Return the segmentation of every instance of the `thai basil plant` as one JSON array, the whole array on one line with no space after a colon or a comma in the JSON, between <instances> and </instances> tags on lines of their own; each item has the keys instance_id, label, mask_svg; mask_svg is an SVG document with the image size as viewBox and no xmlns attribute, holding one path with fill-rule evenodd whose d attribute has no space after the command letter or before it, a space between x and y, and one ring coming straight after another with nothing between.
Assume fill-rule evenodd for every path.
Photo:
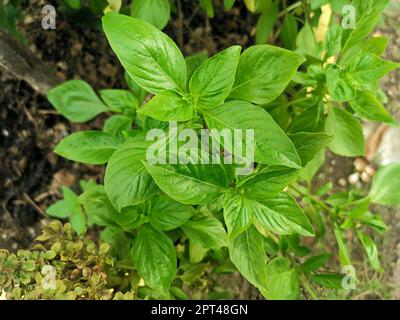
<instances>
[{"instance_id":1,"label":"thai basil plant","mask_svg":"<svg viewBox=\"0 0 400 320\"><path fill-rule=\"evenodd\" d=\"M383 37L369 37L388 0L354 0L352 4L357 12L354 29L343 29L337 16L332 14L328 29L317 41L315 29L310 25L311 10L304 10L304 23L295 40L294 51L264 44L245 48L232 46L209 58L199 55L185 59L176 44L165 34L149 23L125 15L110 13L103 17L103 29L113 50L125 69L129 90L116 89L100 90L99 95L83 80L69 81L51 90L47 98L59 112L72 122L86 122L103 113L109 115L103 129L73 133L58 144L54 152L70 160L93 165L106 165L104 185L89 182L81 184L83 192L80 196L65 188L63 199L46 210L51 217L69 218L74 229L81 234L93 224L104 227L100 237L110 244L116 258L136 271L142 282L143 296L155 298L187 298L180 288L206 275L238 271L268 299L318 298L319 288L348 289L357 283L357 275L345 278L338 263L346 269L353 265L345 234L354 233L375 272L382 272L373 233L384 231L386 227L380 216L372 211L372 204L399 205L400 165L389 165L378 170L369 192L357 190L332 194L326 185L313 193L313 177L324 162L326 150L345 157L362 157L365 149L361 120L383 122L396 127L397 122L384 107L385 97L379 86L380 78L400 65L380 58L388 42ZM328 238L336 239L336 243L325 243Z\"/></svg>"}]
</instances>

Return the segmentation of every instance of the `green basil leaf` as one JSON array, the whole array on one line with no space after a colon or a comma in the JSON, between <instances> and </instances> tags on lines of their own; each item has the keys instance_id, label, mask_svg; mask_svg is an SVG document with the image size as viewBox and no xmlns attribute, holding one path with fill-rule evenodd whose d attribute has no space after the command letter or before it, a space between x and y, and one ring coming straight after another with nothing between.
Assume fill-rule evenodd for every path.
<instances>
[{"instance_id":1,"label":"green basil leaf","mask_svg":"<svg viewBox=\"0 0 400 320\"><path fill-rule=\"evenodd\" d=\"M106 89L99 92L101 97L110 110L115 112L126 113L130 114L139 106L139 102L137 98L134 94L127 90L115 89Z\"/></svg>"},{"instance_id":2,"label":"green basil leaf","mask_svg":"<svg viewBox=\"0 0 400 320\"><path fill-rule=\"evenodd\" d=\"M367 254L367 256L370 262L372 267L377 271L381 271L382 269L379 260L378 254L378 250L375 243L369 236L364 233L360 231L357 231L357 235Z\"/></svg>"},{"instance_id":3,"label":"green basil leaf","mask_svg":"<svg viewBox=\"0 0 400 320\"><path fill-rule=\"evenodd\" d=\"M138 136L128 141L124 144L114 153L109 162L106 169L104 181L105 190L114 206L120 211L123 207L140 204L152 196L158 189L150 174L144 168L142 161L146 159L146 155L147 147L152 143L144 141L142 136Z\"/></svg>"},{"instance_id":4,"label":"green basil leaf","mask_svg":"<svg viewBox=\"0 0 400 320\"><path fill-rule=\"evenodd\" d=\"M226 246L226 238L227 240L226 232L221 222L217 219L213 217L208 216L187 221L181 228L182 228L186 236L188 237L190 241L199 245L205 249L217 249Z\"/></svg>"},{"instance_id":5,"label":"green basil leaf","mask_svg":"<svg viewBox=\"0 0 400 320\"><path fill-rule=\"evenodd\" d=\"M86 229L86 217L81 208L78 195L74 191L67 187L62 187L63 197L64 195L64 200L60 201L53 205L48 208L46 212L51 216L59 218L69 217L71 225L74 231L81 235ZM65 208L59 208L62 204Z\"/></svg>"},{"instance_id":6,"label":"green basil leaf","mask_svg":"<svg viewBox=\"0 0 400 320\"><path fill-rule=\"evenodd\" d=\"M323 131L324 125L325 123L324 106L323 102L307 109L297 116L294 120L290 131L291 133L308 132L319 132Z\"/></svg>"},{"instance_id":7,"label":"green basil leaf","mask_svg":"<svg viewBox=\"0 0 400 320\"><path fill-rule=\"evenodd\" d=\"M247 230L241 233L229 242L229 255L232 262L241 274L251 283L258 288L265 294L266 289L265 287L267 279L266 264L267 259L263 244L263 237L254 226L250 226Z\"/></svg>"},{"instance_id":8,"label":"green basil leaf","mask_svg":"<svg viewBox=\"0 0 400 320\"><path fill-rule=\"evenodd\" d=\"M332 140L332 136L324 133L316 133L303 132L294 134L288 136L294 143L301 160L302 166L306 166L320 151L325 149L325 148Z\"/></svg>"},{"instance_id":9,"label":"green basil leaf","mask_svg":"<svg viewBox=\"0 0 400 320\"><path fill-rule=\"evenodd\" d=\"M140 129L146 133L152 129L161 129L163 130L168 129L170 123L162 121L137 113L135 120L135 122Z\"/></svg>"},{"instance_id":10,"label":"green basil leaf","mask_svg":"<svg viewBox=\"0 0 400 320\"><path fill-rule=\"evenodd\" d=\"M138 234L134 241L132 249L132 257L134 264L138 271L140 276L144 279L145 284L153 289L161 291L165 293L169 290L171 283L175 276L177 267L177 261L175 249L172 240L164 233L156 230L148 225L143 225L140 229Z\"/></svg>"},{"instance_id":11,"label":"green basil leaf","mask_svg":"<svg viewBox=\"0 0 400 320\"><path fill-rule=\"evenodd\" d=\"M400 164L391 164L380 168L375 175L373 179L371 190L369 195L373 203L392 206L395 205L400 205L400 199L399 195L400 185Z\"/></svg>"},{"instance_id":12,"label":"green basil leaf","mask_svg":"<svg viewBox=\"0 0 400 320\"><path fill-rule=\"evenodd\" d=\"M334 230L334 234L338 245L339 253L339 259L342 266L352 265L349 250L343 238L343 235L341 230L335 223Z\"/></svg>"},{"instance_id":13,"label":"green basil leaf","mask_svg":"<svg viewBox=\"0 0 400 320\"><path fill-rule=\"evenodd\" d=\"M224 0L224 6L226 10L230 10L233 6L235 2L235 0Z\"/></svg>"},{"instance_id":14,"label":"green basil leaf","mask_svg":"<svg viewBox=\"0 0 400 320\"><path fill-rule=\"evenodd\" d=\"M88 218L88 222L103 226L114 226L115 224L112 216L116 211L112 205L105 191L103 186L97 185L86 190L79 197L79 202L81 203Z\"/></svg>"},{"instance_id":15,"label":"green basil leaf","mask_svg":"<svg viewBox=\"0 0 400 320\"><path fill-rule=\"evenodd\" d=\"M188 300L190 299L187 295L181 288L177 287L171 287L170 290L171 294L178 300Z\"/></svg>"},{"instance_id":16,"label":"green basil leaf","mask_svg":"<svg viewBox=\"0 0 400 320\"><path fill-rule=\"evenodd\" d=\"M64 200L60 200L50 206L46 209L46 213L51 217L62 219L68 218L71 214L72 213L71 208L68 201Z\"/></svg>"},{"instance_id":17,"label":"green basil leaf","mask_svg":"<svg viewBox=\"0 0 400 320\"><path fill-rule=\"evenodd\" d=\"M79 203L79 198L77 194L71 189L68 187L63 186L62 189L64 199L68 202L70 206L77 206Z\"/></svg>"},{"instance_id":18,"label":"green basil leaf","mask_svg":"<svg viewBox=\"0 0 400 320\"><path fill-rule=\"evenodd\" d=\"M125 82L126 82L128 87L132 92L138 100L139 105L141 105L147 94L147 92L134 81L125 70L124 74Z\"/></svg>"},{"instance_id":19,"label":"green basil leaf","mask_svg":"<svg viewBox=\"0 0 400 320\"><path fill-rule=\"evenodd\" d=\"M347 30L345 41L343 48L343 52L352 47L363 41L364 38L371 32L378 21L383 11L388 4L389 0L353 0L352 5L355 6L355 10L357 15L357 21L356 25L354 29Z\"/></svg>"},{"instance_id":20,"label":"green basil leaf","mask_svg":"<svg viewBox=\"0 0 400 320\"><path fill-rule=\"evenodd\" d=\"M309 162L308 163L304 168L300 170L299 177L304 180L310 185L313 178L318 171L325 162L325 150L322 150Z\"/></svg>"},{"instance_id":21,"label":"green basil leaf","mask_svg":"<svg viewBox=\"0 0 400 320\"><path fill-rule=\"evenodd\" d=\"M70 121L80 123L89 121L99 114L109 110L98 97L89 84L81 80L70 80L48 91L47 96L51 104L64 116Z\"/></svg>"},{"instance_id":22,"label":"green basil leaf","mask_svg":"<svg viewBox=\"0 0 400 320\"><path fill-rule=\"evenodd\" d=\"M195 209L191 206L180 203L172 199L167 196L158 196L152 201L151 206L151 210L149 216L149 222L152 226L158 230L163 231L168 231L177 228L181 226L185 223L196 213Z\"/></svg>"},{"instance_id":23,"label":"green basil leaf","mask_svg":"<svg viewBox=\"0 0 400 320\"><path fill-rule=\"evenodd\" d=\"M241 56L236 74L235 82L229 97L232 99L245 100L257 104L266 104L276 99L281 94L292 79L296 74L297 70L301 64L305 61L304 57L296 53L280 48L268 45L255 45L244 51Z\"/></svg>"},{"instance_id":24,"label":"green basil leaf","mask_svg":"<svg viewBox=\"0 0 400 320\"><path fill-rule=\"evenodd\" d=\"M209 18L213 18L214 16L214 9L213 5L212 0L200 0L200 5L201 7L206 13Z\"/></svg>"},{"instance_id":25,"label":"green basil leaf","mask_svg":"<svg viewBox=\"0 0 400 320\"><path fill-rule=\"evenodd\" d=\"M166 90L185 92L187 76L186 64L181 52L173 41L166 35L150 24L144 21L124 15L115 13L109 13L103 17L103 27L108 40L113 50L132 79L140 85L144 89L154 94Z\"/></svg>"},{"instance_id":26,"label":"green basil leaf","mask_svg":"<svg viewBox=\"0 0 400 320\"><path fill-rule=\"evenodd\" d=\"M382 55L385 51L388 45L388 38L384 37L382 37L376 36L378 37L374 37L367 39L361 43L360 42L361 48L361 50L367 52L378 55L378 56Z\"/></svg>"},{"instance_id":27,"label":"green basil leaf","mask_svg":"<svg viewBox=\"0 0 400 320\"><path fill-rule=\"evenodd\" d=\"M63 139L56 147L54 151L58 154L70 160L88 164L106 164L114 152L119 147L121 140L107 133L100 131L83 131L81 132L74 133Z\"/></svg>"},{"instance_id":28,"label":"green basil leaf","mask_svg":"<svg viewBox=\"0 0 400 320\"><path fill-rule=\"evenodd\" d=\"M330 135L334 135L332 142L329 144L329 148L335 153L341 155L350 157L363 156L365 148L362 128L359 120L345 110L337 108L331 108L328 114L325 126L325 132Z\"/></svg>"},{"instance_id":29,"label":"green basil leaf","mask_svg":"<svg viewBox=\"0 0 400 320\"><path fill-rule=\"evenodd\" d=\"M70 222L73 230L78 234L80 235L83 234L86 229L86 219L84 213L80 210L78 211L76 211L72 212L72 214L70 218Z\"/></svg>"},{"instance_id":30,"label":"green basil leaf","mask_svg":"<svg viewBox=\"0 0 400 320\"><path fill-rule=\"evenodd\" d=\"M173 91L165 91L155 95L146 105L140 108L137 112L143 115L149 116L157 120L164 121L187 121L194 118L196 115L196 111L193 106L184 100L182 96Z\"/></svg>"},{"instance_id":31,"label":"green basil leaf","mask_svg":"<svg viewBox=\"0 0 400 320\"><path fill-rule=\"evenodd\" d=\"M298 32L298 28L296 19L290 14L286 13L281 29L279 36L283 43L284 47L292 51L295 47L297 34Z\"/></svg>"},{"instance_id":32,"label":"green basil leaf","mask_svg":"<svg viewBox=\"0 0 400 320\"><path fill-rule=\"evenodd\" d=\"M321 286L326 288L335 289L343 289L342 283L343 277L343 275L339 274L314 274L316 275L311 275L311 280Z\"/></svg>"},{"instance_id":33,"label":"green basil leaf","mask_svg":"<svg viewBox=\"0 0 400 320\"><path fill-rule=\"evenodd\" d=\"M356 210L351 211L348 216L350 219L355 220L359 220L361 223L365 225L370 226L379 232L385 231L389 228L388 227L384 222L382 218L378 215L373 214L367 210L369 209L367 207L366 209L361 211L356 209ZM366 203L370 203L371 201L368 197Z\"/></svg>"},{"instance_id":34,"label":"green basil leaf","mask_svg":"<svg viewBox=\"0 0 400 320\"><path fill-rule=\"evenodd\" d=\"M324 5L330 2L330 0L313 0L315 1L311 1L310 6L311 6L311 10L316 10L320 8Z\"/></svg>"},{"instance_id":35,"label":"green basil leaf","mask_svg":"<svg viewBox=\"0 0 400 320\"><path fill-rule=\"evenodd\" d=\"M333 254L327 253L311 257L304 261L300 267L300 271L306 273L308 273L316 271L323 266L331 259L332 255Z\"/></svg>"},{"instance_id":36,"label":"green basil leaf","mask_svg":"<svg viewBox=\"0 0 400 320\"><path fill-rule=\"evenodd\" d=\"M342 27L337 24L333 24L329 27L328 32L326 38L326 45L325 43L326 49L326 57L328 58L334 56L339 53L341 49L342 35Z\"/></svg>"},{"instance_id":37,"label":"green basil leaf","mask_svg":"<svg viewBox=\"0 0 400 320\"><path fill-rule=\"evenodd\" d=\"M291 169L283 167L266 167L261 170L251 178L245 181L242 186L244 190L246 196L250 197L248 198L263 200L267 198L273 198L283 191L285 187L295 181L298 175L299 171L294 169Z\"/></svg>"},{"instance_id":38,"label":"green basil leaf","mask_svg":"<svg viewBox=\"0 0 400 320\"><path fill-rule=\"evenodd\" d=\"M263 11L258 20L256 28L256 44L263 44L267 43L269 37L273 30L273 28L278 18L279 14L279 1L275 0L265 11Z\"/></svg>"},{"instance_id":39,"label":"green basil leaf","mask_svg":"<svg viewBox=\"0 0 400 320\"><path fill-rule=\"evenodd\" d=\"M357 91L355 95L349 102L352 109L360 116L368 120L387 123L396 126L397 122L374 96L370 93L362 91Z\"/></svg>"},{"instance_id":40,"label":"green basil leaf","mask_svg":"<svg viewBox=\"0 0 400 320\"><path fill-rule=\"evenodd\" d=\"M220 197L225 191L229 184L230 180L229 176L222 164L178 164L174 165L168 164L154 164L144 163L144 165L159 187L163 191L172 198L184 204L206 204Z\"/></svg>"},{"instance_id":41,"label":"green basil leaf","mask_svg":"<svg viewBox=\"0 0 400 320\"><path fill-rule=\"evenodd\" d=\"M268 276L266 280L266 285L268 290L266 295L267 299L274 300L296 300L300 298L300 289L298 277L296 270L292 267L290 262L287 258L281 257L277 257L269 262L267 266L267 272Z\"/></svg>"},{"instance_id":42,"label":"green basil leaf","mask_svg":"<svg viewBox=\"0 0 400 320\"><path fill-rule=\"evenodd\" d=\"M192 241L189 241L189 259L192 264L195 264L201 262L206 256L209 250L204 248L199 244Z\"/></svg>"},{"instance_id":43,"label":"green basil leaf","mask_svg":"<svg viewBox=\"0 0 400 320\"><path fill-rule=\"evenodd\" d=\"M271 4L272 0L244 0L244 2L248 10L253 13L257 13L262 12Z\"/></svg>"},{"instance_id":44,"label":"green basil leaf","mask_svg":"<svg viewBox=\"0 0 400 320\"><path fill-rule=\"evenodd\" d=\"M73 9L78 10L81 8L82 4L81 5L81 0L65 0L65 3L70 7Z\"/></svg>"},{"instance_id":45,"label":"green basil leaf","mask_svg":"<svg viewBox=\"0 0 400 320\"><path fill-rule=\"evenodd\" d=\"M130 206L122 208L119 212L116 212L115 210L111 212L111 217L114 222L118 224L119 227L125 231L130 231L134 229L136 229L143 224L144 220L143 215L141 215L139 207L131 206Z\"/></svg>"},{"instance_id":46,"label":"green basil leaf","mask_svg":"<svg viewBox=\"0 0 400 320\"><path fill-rule=\"evenodd\" d=\"M255 217L258 223L263 227L279 235L286 235L294 233L297 233L304 236L314 236L314 232L307 216L297 203L291 196L284 192L281 193L272 199L267 199L263 201L254 201L250 202L252 206Z\"/></svg>"},{"instance_id":47,"label":"green basil leaf","mask_svg":"<svg viewBox=\"0 0 400 320\"><path fill-rule=\"evenodd\" d=\"M383 77L388 73L400 67L400 64L382 59L378 56L374 54L362 52L358 59L354 59L354 61L348 66L347 70L350 74L352 79L360 83L366 83L375 82Z\"/></svg>"},{"instance_id":48,"label":"green basil leaf","mask_svg":"<svg viewBox=\"0 0 400 320\"><path fill-rule=\"evenodd\" d=\"M232 88L235 78L236 70L239 62L241 47L239 46L233 46L206 60L193 74L189 83L189 88L194 101L194 104L200 108L211 108L219 106L228 96Z\"/></svg>"},{"instance_id":49,"label":"green basil leaf","mask_svg":"<svg viewBox=\"0 0 400 320\"><path fill-rule=\"evenodd\" d=\"M349 0L328 0L328 1L332 8L335 13L337 13L341 14L343 7L344 6L349 3Z\"/></svg>"},{"instance_id":50,"label":"green basil leaf","mask_svg":"<svg viewBox=\"0 0 400 320\"><path fill-rule=\"evenodd\" d=\"M131 236L129 236L118 227L108 227L102 231L100 237L101 240L106 242L111 245L111 254L121 261L121 260L125 260L129 261L130 259L131 245L132 247L133 240Z\"/></svg>"},{"instance_id":51,"label":"green basil leaf","mask_svg":"<svg viewBox=\"0 0 400 320\"><path fill-rule=\"evenodd\" d=\"M210 129L220 129L218 130L228 129L232 131L232 136L234 136L233 129L247 129L254 130L254 153L255 162L274 165L284 165L289 167L300 168L300 160L298 155L292 142L272 118L268 112L261 108L244 101L230 101L215 109L204 111L203 114L207 124ZM236 150L232 150L232 147L225 144L224 147L230 152L237 155L239 157L244 156L236 153ZM243 145L246 145L246 134L242 134L243 140ZM247 140L247 144L253 142Z\"/></svg>"},{"instance_id":52,"label":"green basil leaf","mask_svg":"<svg viewBox=\"0 0 400 320\"><path fill-rule=\"evenodd\" d=\"M201 64L205 62L208 58L208 53L204 51L196 54L194 54L185 58L187 69L188 77L186 78L190 79L195 71L199 68Z\"/></svg>"},{"instance_id":53,"label":"green basil leaf","mask_svg":"<svg viewBox=\"0 0 400 320\"><path fill-rule=\"evenodd\" d=\"M201 278L204 274L206 270L207 264L205 263L200 263L202 264L197 264L193 265L187 264L181 267L183 271L183 273L179 275L179 277L184 283L191 284L201 279Z\"/></svg>"},{"instance_id":54,"label":"green basil leaf","mask_svg":"<svg viewBox=\"0 0 400 320\"><path fill-rule=\"evenodd\" d=\"M223 204L224 210L224 218L226 226L227 226L229 239L232 239L238 235L246 230L252 224L253 220L253 213L247 199L243 195L232 192L230 192L225 195Z\"/></svg>"},{"instance_id":55,"label":"green basil leaf","mask_svg":"<svg viewBox=\"0 0 400 320\"><path fill-rule=\"evenodd\" d=\"M316 41L314 36L314 32L312 28L309 23L306 23L303 27L299 32L296 39L296 43L297 51L302 54L305 55L314 56L314 54L316 47Z\"/></svg>"},{"instance_id":56,"label":"green basil leaf","mask_svg":"<svg viewBox=\"0 0 400 320\"><path fill-rule=\"evenodd\" d=\"M343 102L350 100L355 94L355 90L352 85L348 79L344 78L342 73L338 67L332 64L326 71L326 76L327 86L329 94L334 101Z\"/></svg>"},{"instance_id":57,"label":"green basil leaf","mask_svg":"<svg viewBox=\"0 0 400 320\"><path fill-rule=\"evenodd\" d=\"M133 0L131 7L131 16L137 18L141 19L150 23L160 30L164 28L167 24L170 18L170 0Z\"/></svg>"}]
</instances>

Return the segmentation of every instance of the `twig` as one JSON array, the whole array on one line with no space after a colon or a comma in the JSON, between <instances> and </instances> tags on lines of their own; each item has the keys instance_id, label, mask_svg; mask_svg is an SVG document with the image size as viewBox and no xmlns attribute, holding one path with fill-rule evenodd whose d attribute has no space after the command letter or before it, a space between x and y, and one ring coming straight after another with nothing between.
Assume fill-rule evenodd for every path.
<instances>
[{"instance_id":1,"label":"twig","mask_svg":"<svg viewBox=\"0 0 400 320\"><path fill-rule=\"evenodd\" d=\"M23 195L24 199L41 215L46 218L47 218L47 216L44 212L31 198L28 194L24 192Z\"/></svg>"},{"instance_id":2,"label":"twig","mask_svg":"<svg viewBox=\"0 0 400 320\"><path fill-rule=\"evenodd\" d=\"M284 5L284 10L283 10L279 13L279 17L280 17L284 16L287 12L291 11L301 6L302 4L302 2L300 1L297 2L287 7L286 6L285 2Z\"/></svg>"},{"instance_id":3,"label":"twig","mask_svg":"<svg viewBox=\"0 0 400 320\"><path fill-rule=\"evenodd\" d=\"M59 115L60 113L58 111L54 110L48 110L42 109L38 109L38 113L46 115L50 114L51 115Z\"/></svg>"}]
</instances>

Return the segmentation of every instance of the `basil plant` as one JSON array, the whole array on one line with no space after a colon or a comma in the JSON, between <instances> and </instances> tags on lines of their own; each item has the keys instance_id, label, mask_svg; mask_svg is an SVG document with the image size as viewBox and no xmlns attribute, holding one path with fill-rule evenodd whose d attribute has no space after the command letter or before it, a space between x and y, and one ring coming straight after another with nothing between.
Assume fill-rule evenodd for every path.
<instances>
[{"instance_id":1,"label":"basil plant","mask_svg":"<svg viewBox=\"0 0 400 320\"><path fill-rule=\"evenodd\" d=\"M103 130L82 131L69 135L57 145L55 152L70 160L92 165L106 165L103 186L93 182L82 184L83 193L79 196L64 188L67 198L49 208L48 213L51 217L69 218L77 231L83 233L88 226L102 226L101 238L110 244L115 258L132 267L140 280L130 282L139 297L184 299L197 296L182 289L208 278L237 271L267 299L319 298L320 288L348 289L339 264L346 268L353 265L347 234L354 234L374 270L382 272L374 235L387 229L380 216L372 211L372 204L399 205L400 165L394 164L378 169L369 192L357 190L333 194L328 186L313 192L313 178L324 162L326 150L345 157L362 157L365 149L361 119L397 126L397 122L384 107L384 94L379 88L380 78L400 65L380 58L388 42L383 37L369 37L388 0L354 0L352 4L357 13L354 29L343 29L333 14L326 32L317 40L315 29L309 23L309 11L305 11L304 24L296 37L293 50L262 44L244 48L234 45L209 58L204 53L185 58L172 39L148 22L113 12L102 17L103 28L111 47L124 67L129 90L115 89L100 90L99 95L83 80L71 80L51 90L47 98L59 112L73 123L86 122L103 113L107 114Z\"/></svg>"}]
</instances>

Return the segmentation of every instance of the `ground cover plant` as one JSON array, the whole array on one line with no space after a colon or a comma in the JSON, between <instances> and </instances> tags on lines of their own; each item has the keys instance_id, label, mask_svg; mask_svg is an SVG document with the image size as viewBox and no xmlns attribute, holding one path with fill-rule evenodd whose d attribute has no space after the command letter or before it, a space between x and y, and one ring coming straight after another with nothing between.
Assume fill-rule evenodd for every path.
<instances>
[{"instance_id":1,"label":"ground cover plant","mask_svg":"<svg viewBox=\"0 0 400 320\"><path fill-rule=\"evenodd\" d=\"M319 299L321 289L350 290L359 282L344 235L349 233L357 238L372 268L377 272L384 272L379 261L379 249L374 241L374 234L384 232L387 227L378 213L373 211L375 204L391 206L399 205L400 165L392 164L378 169L369 191L350 190L327 195L331 188L328 183L315 191L312 187L313 177L324 162L326 150L345 157L361 157L366 153L361 119L397 126L397 122L384 107L386 96L379 88L380 78L400 65L380 58L387 45L386 38L369 36L389 1L383 0L354 0L350 4L357 14L344 25L341 8L332 4L328 13L320 8L330 1L305 1L290 7L283 1L284 14L282 23L274 36L284 48L267 44L258 44L245 48L234 45L210 57L202 54L185 58L175 43L158 28L143 20L114 12L106 13L102 19L102 26L111 47L126 71L125 78L130 90L107 89L96 92L84 80L70 80L50 90L47 97L58 112L72 122L85 123L102 114L108 115L102 130L79 131L68 136L57 145L55 152L69 160L92 165L106 165L103 185L90 181L81 181L81 195L64 186L63 199L49 207L46 212L50 217L69 220L71 228L84 239L85 233L94 226L100 227L103 244L106 268L115 263L128 271L128 279L113 278L119 285L105 282L86 289L87 298L114 298L102 286L118 288L120 298L186 299L195 297L200 280L237 271L267 299ZM83 289L68 282L68 288L55 297L76 298ZM24 262L16 278L25 284L26 273L37 270ZM268 32L258 36L257 43L266 43L279 16L275 14ZM20 298L22 292L11 288L9 281L1 278L5 290L11 297ZM212 130L207 142L218 149L216 153L204 148L203 129ZM240 149L228 137L236 137L237 130L252 130L253 136L239 135ZM257 2L245 1L250 11L257 11ZM269 10L282 3L267 1ZM321 23L323 14L329 16L327 26ZM14 263L17 258L7 253L4 257ZM220 297L210 288L208 297ZM335 246L325 245L330 238L335 240ZM42 291L32 288L34 294L41 295ZM255 147L249 155L248 145ZM25 252L16 257L24 260ZM225 1L228 8L234 3Z\"/></svg>"}]
</instances>

